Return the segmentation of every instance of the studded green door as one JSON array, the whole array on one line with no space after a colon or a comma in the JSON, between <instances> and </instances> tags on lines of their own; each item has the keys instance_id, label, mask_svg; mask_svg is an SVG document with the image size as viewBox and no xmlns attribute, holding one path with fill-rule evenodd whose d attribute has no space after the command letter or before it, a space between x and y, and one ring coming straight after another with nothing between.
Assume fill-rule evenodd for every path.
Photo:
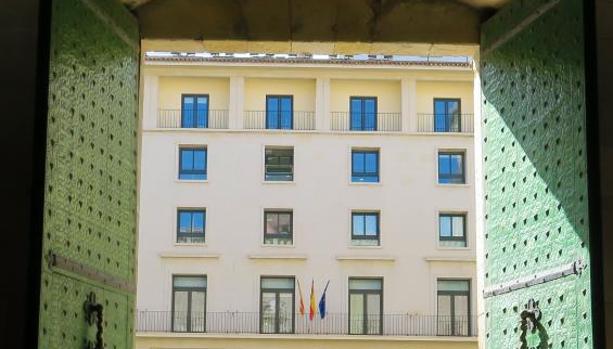
<instances>
[{"instance_id":1,"label":"studded green door","mask_svg":"<svg viewBox=\"0 0 613 349\"><path fill-rule=\"evenodd\" d=\"M120 349L132 347L135 268L136 218L136 204L139 36L136 21L122 5L113 0L54 0L52 6L50 65L43 235L43 257L40 305L39 348L60 349L95 348Z\"/></svg>"},{"instance_id":2,"label":"studded green door","mask_svg":"<svg viewBox=\"0 0 613 349\"><path fill-rule=\"evenodd\" d=\"M592 348L589 233L586 164L583 0L531 0L515 1L498 13L483 26L481 59L485 201L485 343L487 348Z\"/></svg>"}]
</instances>

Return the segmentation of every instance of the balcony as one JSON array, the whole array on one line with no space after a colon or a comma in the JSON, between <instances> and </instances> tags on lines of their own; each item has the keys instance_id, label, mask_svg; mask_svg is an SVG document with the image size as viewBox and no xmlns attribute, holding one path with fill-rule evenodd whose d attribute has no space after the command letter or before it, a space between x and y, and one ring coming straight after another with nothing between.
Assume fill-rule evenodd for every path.
<instances>
[{"instance_id":1,"label":"balcony","mask_svg":"<svg viewBox=\"0 0 613 349\"><path fill-rule=\"evenodd\" d=\"M430 114L420 113L418 116L418 132L429 133L460 133L473 134L473 127L474 118L473 114Z\"/></svg>"},{"instance_id":2,"label":"balcony","mask_svg":"<svg viewBox=\"0 0 613 349\"><path fill-rule=\"evenodd\" d=\"M191 111L187 114L180 109L158 109L157 126L159 128L180 128L223 129L229 129L229 115L228 110L218 109L201 110Z\"/></svg>"},{"instance_id":3,"label":"balcony","mask_svg":"<svg viewBox=\"0 0 613 349\"><path fill-rule=\"evenodd\" d=\"M335 131L360 132L398 132L402 131L402 119L400 113L370 113L352 114L349 112L332 112L330 130Z\"/></svg>"},{"instance_id":4,"label":"balcony","mask_svg":"<svg viewBox=\"0 0 613 349\"><path fill-rule=\"evenodd\" d=\"M267 112L262 110L250 110L244 112L243 128L246 129L259 130L263 129L278 130L315 130L315 113L311 111L304 111L282 112L278 115L276 119L271 120L267 120Z\"/></svg>"},{"instance_id":5,"label":"balcony","mask_svg":"<svg viewBox=\"0 0 613 349\"><path fill-rule=\"evenodd\" d=\"M291 335L367 335L390 336L442 336L473 337L477 336L477 316L444 316L400 314L368 315L367 319L363 316L351 316L347 314L333 313L327 314L323 320L317 315L311 322L307 316L296 315L293 322L291 314L286 318L262 318L262 323L259 312L212 312L196 314L192 313L188 318L185 313L179 314L168 311L138 311L137 316L137 323L136 332L144 333L151 332L207 333L212 334L268 334L273 333ZM275 327L275 320L279 321Z\"/></svg>"}]
</instances>

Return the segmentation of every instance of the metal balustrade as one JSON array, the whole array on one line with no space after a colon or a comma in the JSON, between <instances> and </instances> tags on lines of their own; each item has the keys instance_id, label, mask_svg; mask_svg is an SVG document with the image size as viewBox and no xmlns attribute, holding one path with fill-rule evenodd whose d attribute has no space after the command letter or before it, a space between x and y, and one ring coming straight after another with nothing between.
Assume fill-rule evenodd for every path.
<instances>
[{"instance_id":1,"label":"metal balustrade","mask_svg":"<svg viewBox=\"0 0 613 349\"><path fill-rule=\"evenodd\" d=\"M180 109L159 109L157 120L157 128L198 128L221 129L229 129L229 115L228 110L222 109L211 109L204 111L183 111ZM191 118L196 116L207 122L192 122L188 125L184 122L182 122L184 117L188 117L192 120ZM189 115L184 115L184 113L189 113Z\"/></svg>"},{"instance_id":2,"label":"metal balustrade","mask_svg":"<svg viewBox=\"0 0 613 349\"><path fill-rule=\"evenodd\" d=\"M138 311L136 315L136 332L175 332L198 333L227 334L248 334L271 333L275 327L274 320L280 321L280 334L295 335L370 335L393 336L458 336L462 337L477 336L477 316L450 316L395 314L371 314L357 316L344 313L329 313L322 319L317 313L313 320L309 320L308 314L303 316L296 313L292 323L292 316L274 319L268 317L261 323L260 312L204 312L188 314L168 311Z\"/></svg>"},{"instance_id":3,"label":"metal balustrade","mask_svg":"<svg viewBox=\"0 0 613 349\"><path fill-rule=\"evenodd\" d=\"M402 120L401 113L390 113L386 112L353 114L353 115L349 112L331 112L331 120L330 129L334 131L363 132L398 132L402 131Z\"/></svg>"},{"instance_id":4,"label":"metal balustrade","mask_svg":"<svg viewBox=\"0 0 613 349\"><path fill-rule=\"evenodd\" d=\"M418 113L418 132L449 133L473 133L474 125L473 126L474 118L473 114L432 114Z\"/></svg>"},{"instance_id":5,"label":"metal balustrade","mask_svg":"<svg viewBox=\"0 0 613 349\"><path fill-rule=\"evenodd\" d=\"M280 122L270 122L267 126L267 112L262 110L249 110L244 112L243 129L270 129L293 130L315 130L315 112L307 111L281 112Z\"/></svg>"}]
</instances>

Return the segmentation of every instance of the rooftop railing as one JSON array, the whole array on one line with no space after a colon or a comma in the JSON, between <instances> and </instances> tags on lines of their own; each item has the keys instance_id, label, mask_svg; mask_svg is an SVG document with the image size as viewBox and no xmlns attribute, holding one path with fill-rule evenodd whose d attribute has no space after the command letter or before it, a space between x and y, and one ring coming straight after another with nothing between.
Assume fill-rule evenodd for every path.
<instances>
[{"instance_id":1,"label":"rooftop railing","mask_svg":"<svg viewBox=\"0 0 613 349\"><path fill-rule=\"evenodd\" d=\"M228 110L220 109L196 110L166 109L161 109L158 111L157 126L159 128L198 128L221 129L229 129L229 115Z\"/></svg>"},{"instance_id":2,"label":"rooftop railing","mask_svg":"<svg viewBox=\"0 0 613 349\"><path fill-rule=\"evenodd\" d=\"M305 111L281 112L275 115L272 115L266 111L260 110L249 110L244 112L243 129L270 129L293 130L315 130L315 112Z\"/></svg>"},{"instance_id":3,"label":"rooftop railing","mask_svg":"<svg viewBox=\"0 0 613 349\"><path fill-rule=\"evenodd\" d=\"M305 335L370 335L393 336L451 336L470 337L477 336L477 321L476 316L447 316L425 315L395 314L371 314L357 316L344 313L328 313L323 319L317 314L313 320L309 320L308 315L302 316L298 314L283 316L262 316L256 312L221 312L181 313L166 311L138 311L136 332L174 332L224 334L270 334Z\"/></svg>"},{"instance_id":4,"label":"rooftop railing","mask_svg":"<svg viewBox=\"0 0 613 349\"><path fill-rule=\"evenodd\" d=\"M398 132L402 131L402 122L401 113L390 113L386 112L353 114L350 112L331 112L331 123L330 127L332 131L365 132Z\"/></svg>"},{"instance_id":5,"label":"rooftop railing","mask_svg":"<svg viewBox=\"0 0 613 349\"><path fill-rule=\"evenodd\" d=\"M418 132L449 133L473 133L473 125L474 119L473 114L432 114L418 113Z\"/></svg>"}]
</instances>

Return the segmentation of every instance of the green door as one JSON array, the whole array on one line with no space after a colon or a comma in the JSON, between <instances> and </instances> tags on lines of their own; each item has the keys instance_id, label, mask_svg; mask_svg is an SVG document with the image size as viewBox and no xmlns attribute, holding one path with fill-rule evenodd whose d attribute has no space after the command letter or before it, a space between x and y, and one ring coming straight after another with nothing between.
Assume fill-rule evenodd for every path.
<instances>
[{"instance_id":1,"label":"green door","mask_svg":"<svg viewBox=\"0 0 613 349\"><path fill-rule=\"evenodd\" d=\"M115 349L132 348L133 336L136 224L136 203L139 36L136 21L119 2L108 0L54 0L52 6L52 17L49 88L43 236L43 257L40 304L39 348L68 349L99 348Z\"/></svg>"},{"instance_id":2,"label":"green door","mask_svg":"<svg viewBox=\"0 0 613 349\"><path fill-rule=\"evenodd\" d=\"M588 208L586 162L583 0L531 0L515 1L495 15L483 26L481 54L485 204L485 315L486 331L482 334L487 348L593 348L592 331Z\"/></svg>"}]
</instances>

